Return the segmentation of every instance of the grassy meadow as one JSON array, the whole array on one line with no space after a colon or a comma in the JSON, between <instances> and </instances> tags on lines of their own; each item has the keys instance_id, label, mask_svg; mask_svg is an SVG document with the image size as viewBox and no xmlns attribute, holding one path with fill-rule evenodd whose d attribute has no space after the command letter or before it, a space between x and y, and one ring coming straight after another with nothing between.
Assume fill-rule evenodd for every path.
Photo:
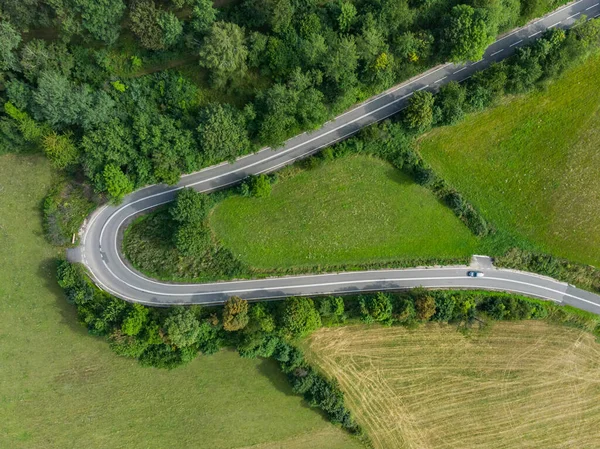
<instances>
[{"instance_id":1,"label":"grassy meadow","mask_svg":"<svg viewBox=\"0 0 600 449\"><path fill-rule=\"evenodd\" d=\"M360 325L321 329L311 335L305 343L307 357L323 371L338 380L346 398L347 405L370 436L376 449L443 449L595 448L600 440L600 406L597 401L600 394L600 346L591 334L574 329L535 321L497 322L483 331L473 331L468 338L451 325L430 324L415 330L399 327L385 328Z\"/></svg>"},{"instance_id":2,"label":"grassy meadow","mask_svg":"<svg viewBox=\"0 0 600 449\"><path fill-rule=\"evenodd\" d=\"M292 393L287 381L274 362L242 359L234 352L224 351L209 357L199 357L187 366L171 371L143 368L134 361L116 356L105 341L91 336L77 323L73 308L66 301L55 280L55 259L61 254L45 241L42 233L40 208L43 197L56 179L43 157L1 156L0 161L0 312L3 324L0 328L0 448L163 448L168 447L206 449L305 447L307 441L317 449L350 449L360 447L347 434L332 425Z\"/></svg>"},{"instance_id":3,"label":"grassy meadow","mask_svg":"<svg viewBox=\"0 0 600 449\"><path fill-rule=\"evenodd\" d=\"M380 159L364 156L352 155L295 174L274 185L271 197L264 198L229 197L217 205L210 218L210 224L217 238L241 260L253 268L261 269L377 262L400 259L469 257L480 243L449 209L438 201L429 190L416 184L411 178Z\"/></svg>"},{"instance_id":4,"label":"grassy meadow","mask_svg":"<svg viewBox=\"0 0 600 449\"><path fill-rule=\"evenodd\" d=\"M536 248L575 261L600 266L600 143L600 91L597 87L597 81L600 77L600 57L595 57L571 71L544 90L510 100L497 107L481 113L472 115L458 125L436 129L422 138L419 148L422 155L440 175L453 185L499 229L499 237L506 241Z\"/></svg>"}]
</instances>

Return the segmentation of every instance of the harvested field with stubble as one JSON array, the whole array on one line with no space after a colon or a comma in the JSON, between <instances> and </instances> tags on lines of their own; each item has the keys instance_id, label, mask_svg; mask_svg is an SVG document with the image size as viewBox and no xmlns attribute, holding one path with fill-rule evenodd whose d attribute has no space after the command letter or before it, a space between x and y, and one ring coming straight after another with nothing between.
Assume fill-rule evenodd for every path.
<instances>
[{"instance_id":1,"label":"harvested field with stubble","mask_svg":"<svg viewBox=\"0 0 600 449\"><path fill-rule=\"evenodd\" d=\"M600 440L600 346L590 334L570 328L533 321L519 322L499 322L484 331L474 331L467 337L450 325L429 325L416 330L401 328L366 327L362 325L320 329L307 340L307 357L326 373L338 379L349 406L369 435L377 449L413 448L417 449L459 448L464 449L579 448L597 448Z\"/></svg>"}]
</instances>

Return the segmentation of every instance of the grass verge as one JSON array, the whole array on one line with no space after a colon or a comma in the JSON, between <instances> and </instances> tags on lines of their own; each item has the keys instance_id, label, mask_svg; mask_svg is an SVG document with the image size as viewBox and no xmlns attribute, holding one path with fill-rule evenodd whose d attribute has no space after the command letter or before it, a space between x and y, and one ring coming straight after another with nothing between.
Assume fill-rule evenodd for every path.
<instances>
[{"instance_id":1,"label":"grass verge","mask_svg":"<svg viewBox=\"0 0 600 449\"><path fill-rule=\"evenodd\" d=\"M292 394L287 382L275 363L241 358L231 351L223 351L210 357L200 357L185 367L172 371L143 368L134 360L116 357L104 340L89 336L76 320L74 308L67 303L55 280L55 260L59 252L46 242L42 230L40 209L44 196L57 179L43 158L6 155L0 159L0 312L6 325L0 328L0 417L0 433L3 447L20 448L109 447L146 448L177 447L184 448L299 447L307 440L316 448L355 448L357 443L303 403L302 399Z\"/></svg>"}]
</instances>

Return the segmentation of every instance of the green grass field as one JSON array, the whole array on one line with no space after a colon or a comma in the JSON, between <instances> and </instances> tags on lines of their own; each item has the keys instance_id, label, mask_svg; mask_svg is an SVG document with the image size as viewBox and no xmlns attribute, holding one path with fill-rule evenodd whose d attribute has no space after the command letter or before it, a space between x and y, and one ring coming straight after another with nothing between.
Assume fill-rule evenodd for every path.
<instances>
[{"instance_id":1,"label":"green grass field","mask_svg":"<svg viewBox=\"0 0 600 449\"><path fill-rule=\"evenodd\" d=\"M471 116L456 126L436 129L421 140L420 149L423 156L441 176L451 183L470 201L476 205L487 219L497 226L504 238L579 262L600 265L600 156L600 91L596 83L600 76L600 58L596 57L568 73L545 91L517 98L491 110Z\"/></svg>"},{"instance_id":2,"label":"green grass field","mask_svg":"<svg viewBox=\"0 0 600 449\"><path fill-rule=\"evenodd\" d=\"M426 189L414 183L411 178L379 159L363 156L349 156L294 175L276 184L269 198L248 198L233 196L218 204L211 215L210 224L219 240L246 264L259 269L376 262L398 259L469 257L478 245L478 241L460 221Z\"/></svg>"},{"instance_id":3,"label":"green grass field","mask_svg":"<svg viewBox=\"0 0 600 449\"><path fill-rule=\"evenodd\" d=\"M237 354L227 351L208 357L200 357L189 365L172 371L143 368L134 361L114 355L104 340L90 336L76 321L74 310L66 301L55 280L55 259L60 253L44 241L40 212L41 201L55 178L42 157L2 156L0 161L0 314L3 323L0 329L0 448L164 448L168 447L208 449L254 447L266 449L284 447L314 447L320 449L358 448L358 444L342 431L332 425L291 392L286 379L274 363L240 358Z\"/></svg>"}]
</instances>

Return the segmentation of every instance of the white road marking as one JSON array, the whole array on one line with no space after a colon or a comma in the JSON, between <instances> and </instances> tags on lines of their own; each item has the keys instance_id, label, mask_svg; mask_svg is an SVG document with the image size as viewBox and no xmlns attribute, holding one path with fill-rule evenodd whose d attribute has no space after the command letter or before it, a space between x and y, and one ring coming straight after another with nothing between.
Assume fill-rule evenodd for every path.
<instances>
[{"instance_id":1,"label":"white road marking","mask_svg":"<svg viewBox=\"0 0 600 449\"><path fill-rule=\"evenodd\" d=\"M600 17L600 13L599 13L595 15L594 18L596 18Z\"/></svg>"},{"instance_id":2,"label":"white road marking","mask_svg":"<svg viewBox=\"0 0 600 449\"><path fill-rule=\"evenodd\" d=\"M528 36L528 38L534 37L535 36L543 32L541 31L539 31L533 34Z\"/></svg>"},{"instance_id":3,"label":"white road marking","mask_svg":"<svg viewBox=\"0 0 600 449\"><path fill-rule=\"evenodd\" d=\"M470 65L473 66L482 62L486 59L483 58L481 59L480 60L475 62Z\"/></svg>"},{"instance_id":4,"label":"white road marking","mask_svg":"<svg viewBox=\"0 0 600 449\"><path fill-rule=\"evenodd\" d=\"M299 285L264 287L260 289L264 291L277 290L286 290L294 288L308 288L355 284L360 284L380 282L400 282L436 280L464 280L465 276L438 276L436 277L398 278L354 280L318 283ZM224 290L216 292L169 293L160 293L136 287L122 280L120 281L132 289L145 293L162 296L201 296L212 295L216 293L230 296L231 295L254 291L257 288L253 288L230 290ZM600 304L554 289L522 281L492 277L487 277L486 280L492 280L523 285L532 287L566 296L600 307ZM104 261L104 264L111 274L116 277L108 265ZM448 287L457 287L459 286L448 285ZM396 285L392 288L399 288ZM440 288L436 286L431 288ZM469 288L474 286L468 285ZM408 285L407 288L412 288ZM481 285L482 288L486 286Z\"/></svg>"},{"instance_id":5,"label":"white road marking","mask_svg":"<svg viewBox=\"0 0 600 449\"><path fill-rule=\"evenodd\" d=\"M434 84L438 83L447 78L447 76L445 76L441 78L434 82Z\"/></svg>"},{"instance_id":6,"label":"white road marking","mask_svg":"<svg viewBox=\"0 0 600 449\"><path fill-rule=\"evenodd\" d=\"M384 96L394 92L397 90L407 86L413 83L422 78L430 75L440 70L449 64L447 64L431 72L427 73L420 77L416 79L405 84L401 85L394 89L374 98L371 100L359 105L353 109L335 118L334 120L341 117L366 105L370 103L379 99ZM320 135L308 141L302 143L282 152L278 152L274 157L281 155L299 147L309 143L315 140L325 136L331 132L336 131L368 115L374 114L372 112L362 116L334 129ZM216 177L196 182L188 185L192 186L218 178L230 174L235 173L258 164L265 162L273 158L271 157L257 162L225 173ZM169 193L175 191L180 190L184 186L164 191L138 200L123 206L123 207L131 205L140 201L143 201L147 199ZM375 112L388 107L397 102L412 95L412 91L411 93L379 108L374 111ZM302 155L287 161L285 161L275 167L286 164L290 163L295 160L306 156L307 154ZM594 305L598 306L598 304L585 300L585 299L563 293L564 295L572 297ZM555 14L568 7L581 2L583 0L579 0L572 4L558 10L546 17L548 17ZM255 155L256 153L245 155L239 158L238 160ZM518 30L497 40L498 41L515 34ZM116 213L117 213L123 208L120 208L111 215L108 220L110 221ZM354 131L343 136L335 140L340 140L344 138L348 135L352 134L356 131ZM210 170L215 168L215 166L210 166L200 171ZM534 284L527 284L534 286L538 288L544 288L548 290L553 290L538 286ZM596 4L586 9L586 11L596 6L600 3L596 3ZM274 167L269 167L263 171L273 170ZM543 31L540 31L530 36L531 37L541 33ZM311 153L316 151L322 147L317 147L319 148L311 150ZM328 146L332 144L332 142L327 143L322 146ZM465 69L465 67L453 73L457 73ZM156 207L158 205L151 205L148 209ZM448 77L444 77L436 82L437 83ZM492 54L493 55L497 54L504 50L499 51ZM227 162L217 165L219 166L227 164ZM395 281L392 279L386 279L385 281ZM191 176L195 174L188 175L184 175L184 179L187 176ZM115 274L107 267L113 276ZM482 60L476 62L471 65L477 64L478 62L482 62ZM104 230L103 226L101 234L101 238ZM261 152L265 150L270 149L265 147ZM84 261L87 262L84 253ZM135 299L129 298L133 301L137 301ZM123 282L120 278L114 277ZM581 13L576 13L573 17ZM556 25L561 22L552 25L552 27ZM418 90L423 90L426 86ZM239 181L233 181L232 184L237 182ZM139 211L134 213L134 215L140 212ZM395 114L397 112L393 112L391 115ZM595 17L600 16L598 13ZM173 285L171 284L162 284L165 285ZM460 81L468 79L468 77ZM298 136L296 136L289 140L291 140ZM92 274L93 278L97 278ZM121 295L117 294L117 296L125 296ZM146 303L152 304L152 302L148 302ZM132 288L136 289L135 287L131 286ZM112 291L111 289L104 289ZM167 201L161 204L169 202ZM84 241L86 236L84 235ZM243 280L238 282L244 282ZM177 296L176 294L171 296ZM99 280L97 281L102 284ZM359 281L362 282L367 282L365 281ZM300 286L303 287L308 287L306 286ZM152 187L151 185L147 187ZM408 278L404 280L409 280ZM472 287L471 285L467 287ZM278 288L283 288L282 286ZM97 218L97 216L93 218ZM108 224L108 222L104 225ZM291 286L288 288L292 288Z\"/></svg>"},{"instance_id":7,"label":"white road marking","mask_svg":"<svg viewBox=\"0 0 600 449\"><path fill-rule=\"evenodd\" d=\"M112 214L105 223L101 231L100 240L103 240L103 235L106 227L112 218L121 210L132 205L152 198L181 190L186 187L191 187L199 184L208 182L252 167L261 164L285 154L339 130L366 117L370 116L383 109L385 109L396 103L413 95L414 91L380 107L374 110L356 118L324 133L318 135L313 138L285 150L276 152L271 156L241 167L235 169L231 171L192 183L166 190L131 202L124 205Z\"/></svg>"},{"instance_id":8,"label":"white road marking","mask_svg":"<svg viewBox=\"0 0 600 449\"><path fill-rule=\"evenodd\" d=\"M570 16L565 20L567 20L571 19L581 14L581 12L579 12Z\"/></svg>"},{"instance_id":9,"label":"white road marking","mask_svg":"<svg viewBox=\"0 0 600 449\"><path fill-rule=\"evenodd\" d=\"M467 76L469 77L463 78L463 79L458 82L461 83L467 80L473 76L471 75Z\"/></svg>"},{"instance_id":10,"label":"white road marking","mask_svg":"<svg viewBox=\"0 0 600 449\"><path fill-rule=\"evenodd\" d=\"M599 3L597 3L585 9L585 11L589 10L599 5Z\"/></svg>"},{"instance_id":11,"label":"white road marking","mask_svg":"<svg viewBox=\"0 0 600 449\"><path fill-rule=\"evenodd\" d=\"M452 73L455 74L456 74L462 71L467 69L467 67L464 67Z\"/></svg>"},{"instance_id":12,"label":"white road marking","mask_svg":"<svg viewBox=\"0 0 600 449\"><path fill-rule=\"evenodd\" d=\"M512 47L517 45L522 42L524 41L522 39L510 45L509 47Z\"/></svg>"},{"instance_id":13,"label":"white road marking","mask_svg":"<svg viewBox=\"0 0 600 449\"><path fill-rule=\"evenodd\" d=\"M396 87L389 90L378 96L358 105L354 108L341 114L333 119L332 120L334 121L348 114L377 100L386 95L393 93L402 88L410 85L418 81L439 71L451 64L452 63L446 63L434 70L426 72L421 76L413 80L408 80L408 82L400 84Z\"/></svg>"},{"instance_id":14,"label":"white road marking","mask_svg":"<svg viewBox=\"0 0 600 449\"><path fill-rule=\"evenodd\" d=\"M502 49L500 50L495 52L490 55L490 56L494 56L504 51L504 49Z\"/></svg>"},{"instance_id":15,"label":"white road marking","mask_svg":"<svg viewBox=\"0 0 600 449\"><path fill-rule=\"evenodd\" d=\"M562 22L560 21L558 22L557 22L549 26L548 29L550 29L560 24Z\"/></svg>"},{"instance_id":16,"label":"white road marking","mask_svg":"<svg viewBox=\"0 0 600 449\"><path fill-rule=\"evenodd\" d=\"M416 91L420 91L425 89L430 86L428 85L426 85L422 87L416 90Z\"/></svg>"},{"instance_id":17,"label":"white road marking","mask_svg":"<svg viewBox=\"0 0 600 449\"><path fill-rule=\"evenodd\" d=\"M578 0L578 1L566 5L547 15L537 20L530 25L534 25L554 15L559 13L568 8L570 8L584 0ZM527 28L527 25L526 27L523 28Z\"/></svg>"}]
</instances>

